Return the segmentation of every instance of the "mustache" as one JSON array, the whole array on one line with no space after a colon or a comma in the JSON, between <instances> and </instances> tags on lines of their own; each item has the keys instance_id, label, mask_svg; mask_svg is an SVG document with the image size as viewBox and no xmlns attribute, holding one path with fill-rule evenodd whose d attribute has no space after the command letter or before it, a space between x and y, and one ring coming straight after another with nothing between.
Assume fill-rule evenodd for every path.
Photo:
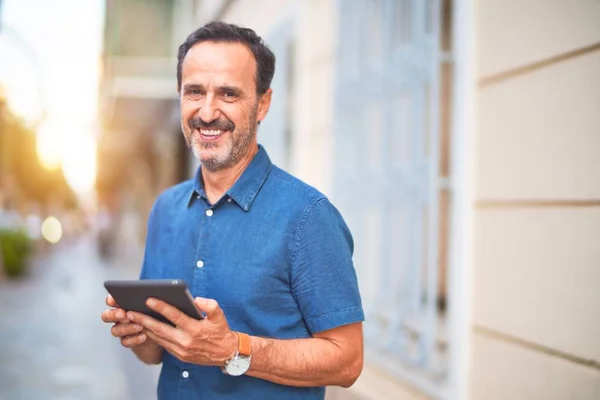
<instances>
[{"instance_id":1,"label":"mustache","mask_svg":"<svg viewBox=\"0 0 600 400\"><path fill-rule=\"evenodd\" d=\"M212 121L209 123L204 122L201 118L191 118L188 122L189 126L193 129L214 130L231 131L232 133L236 126L230 121L226 119L219 119Z\"/></svg>"}]
</instances>

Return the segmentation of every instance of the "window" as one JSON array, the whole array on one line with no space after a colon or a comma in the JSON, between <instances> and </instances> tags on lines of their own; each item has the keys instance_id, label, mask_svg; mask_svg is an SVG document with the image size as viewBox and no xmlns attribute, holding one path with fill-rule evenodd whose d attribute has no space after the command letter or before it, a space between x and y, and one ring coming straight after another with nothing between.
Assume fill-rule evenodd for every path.
<instances>
[{"instance_id":1,"label":"window","mask_svg":"<svg viewBox=\"0 0 600 400\"><path fill-rule=\"evenodd\" d=\"M357 0L340 2L340 23L336 93L336 116L334 195L355 237L355 262L367 317L365 325L365 340L370 359L396 371L401 378L408 380L435 396L440 396L444 389L448 364L446 360L448 343L445 337L445 319L448 225L448 212L451 193L449 182L449 111L450 87L449 40L450 2L438 0Z\"/></svg>"}]
</instances>

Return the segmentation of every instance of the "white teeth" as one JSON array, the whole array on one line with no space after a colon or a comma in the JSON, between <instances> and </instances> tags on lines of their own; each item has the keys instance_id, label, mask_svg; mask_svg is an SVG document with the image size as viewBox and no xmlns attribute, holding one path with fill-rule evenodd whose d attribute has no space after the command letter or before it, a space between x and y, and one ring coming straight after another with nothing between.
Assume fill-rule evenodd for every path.
<instances>
[{"instance_id":1,"label":"white teeth","mask_svg":"<svg viewBox=\"0 0 600 400\"><path fill-rule=\"evenodd\" d=\"M207 136L217 136L223 133L223 131L219 130L200 130L201 134Z\"/></svg>"}]
</instances>

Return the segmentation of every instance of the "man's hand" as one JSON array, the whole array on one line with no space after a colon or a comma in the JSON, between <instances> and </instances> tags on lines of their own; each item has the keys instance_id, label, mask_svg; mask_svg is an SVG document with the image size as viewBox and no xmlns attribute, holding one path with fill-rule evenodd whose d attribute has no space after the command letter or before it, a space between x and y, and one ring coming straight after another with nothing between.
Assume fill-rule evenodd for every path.
<instances>
[{"instance_id":1,"label":"man's hand","mask_svg":"<svg viewBox=\"0 0 600 400\"><path fill-rule=\"evenodd\" d=\"M143 328L141 325L131 323L127 318L125 310L121 309L116 302L113 297L109 295L106 299L106 304L112 308L104 311L101 316L102 320L107 323L114 323L111 332L115 337L119 338L123 346L129 348L133 348L145 343L147 339L146 335L142 332Z\"/></svg>"},{"instance_id":2,"label":"man's hand","mask_svg":"<svg viewBox=\"0 0 600 400\"><path fill-rule=\"evenodd\" d=\"M145 334L141 325L132 323L127 317L125 310L121 309L113 298L109 295L106 299L106 304L112 308L104 311L101 317L104 322L114 324L111 330L112 335L119 338L121 343L124 347L131 348L140 360L147 364L159 364L162 360L163 349L157 343L152 340Z\"/></svg>"},{"instance_id":3,"label":"man's hand","mask_svg":"<svg viewBox=\"0 0 600 400\"><path fill-rule=\"evenodd\" d=\"M215 300L202 298L196 298L194 302L200 311L206 314L206 318L202 320L191 318L176 308L162 301L155 299L148 299L147 303L148 307L164 316L177 327L173 327L144 314L134 312L127 312L128 319L144 327L143 332L151 339L182 361L202 365L223 366L226 361L232 358L237 349L237 335L230 329L224 313Z\"/></svg>"}]
</instances>

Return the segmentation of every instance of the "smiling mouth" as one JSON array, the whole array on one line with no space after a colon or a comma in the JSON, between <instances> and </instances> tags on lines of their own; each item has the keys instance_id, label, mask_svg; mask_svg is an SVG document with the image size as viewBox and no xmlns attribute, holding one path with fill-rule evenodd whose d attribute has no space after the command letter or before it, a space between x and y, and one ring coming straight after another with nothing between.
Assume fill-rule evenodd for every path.
<instances>
[{"instance_id":1,"label":"smiling mouth","mask_svg":"<svg viewBox=\"0 0 600 400\"><path fill-rule=\"evenodd\" d=\"M212 140L216 140L229 131L225 130L212 130L200 129L198 130L202 139L208 141Z\"/></svg>"}]
</instances>

